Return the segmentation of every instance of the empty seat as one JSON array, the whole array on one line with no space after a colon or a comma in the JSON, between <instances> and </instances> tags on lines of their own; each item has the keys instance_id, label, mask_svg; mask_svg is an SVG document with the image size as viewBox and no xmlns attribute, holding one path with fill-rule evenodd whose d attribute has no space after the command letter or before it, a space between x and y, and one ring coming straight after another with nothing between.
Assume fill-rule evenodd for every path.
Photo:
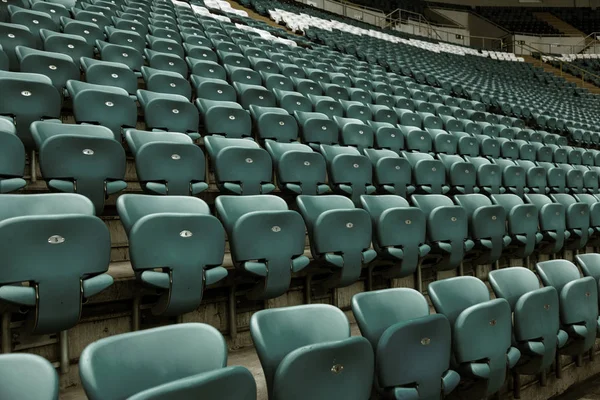
<instances>
[{"instance_id":1,"label":"empty seat","mask_svg":"<svg viewBox=\"0 0 600 400\"><path fill-rule=\"evenodd\" d=\"M138 86L137 77L133 71L123 64L119 63L98 60L86 57L81 57L81 65L85 75L85 81L92 84L99 85L119 87L127 91L130 96L135 96Z\"/></svg>"},{"instance_id":2,"label":"empty seat","mask_svg":"<svg viewBox=\"0 0 600 400\"><path fill-rule=\"evenodd\" d=\"M33 334L53 334L71 328L79 321L83 302L112 284L113 278L106 273L110 262L110 238L108 229L102 220L94 216L94 207L91 201L83 196L75 194L6 195L0 196L2 226L0 227L1 249L6 258L5 267L0 270L0 299L19 308L21 312L26 311L27 327Z\"/></svg>"},{"instance_id":3,"label":"empty seat","mask_svg":"<svg viewBox=\"0 0 600 400\"><path fill-rule=\"evenodd\" d=\"M433 265L436 270L449 270L458 268L462 262L464 255L472 249L475 244L472 240L468 238L468 217L465 211L462 207L454 205L451 199L443 195L433 194L428 195L412 195L412 202L425 214L427 222L427 229L426 229L428 241L432 248L429 258L433 258Z\"/></svg>"},{"instance_id":4,"label":"empty seat","mask_svg":"<svg viewBox=\"0 0 600 400\"><path fill-rule=\"evenodd\" d=\"M583 249L586 245L589 237L594 231L590 226L590 208L588 204L584 202L580 202L570 194L551 194L550 197L555 203L563 204L566 214L566 227L570 233L565 248L575 250Z\"/></svg>"},{"instance_id":5,"label":"empty seat","mask_svg":"<svg viewBox=\"0 0 600 400\"><path fill-rule=\"evenodd\" d=\"M228 196L222 195L216 198L216 211L226 230L229 240L232 258L235 266L258 281L247 295L253 299L266 299L281 296L289 289L292 273L302 270L309 264L309 259L304 255L305 237L305 226L301 216L297 212L289 210L284 200L278 197L269 195L255 196Z\"/></svg>"},{"instance_id":6,"label":"empty seat","mask_svg":"<svg viewBox=\"0 0 600 400\"><path fill-rule=\"evenodd\" d=\"M236 91L239 104L246 109L249 109L251 105L266 107L272 107L276 106L276 99L273 93L262 86L254 84L248 84L237 82L233 82L233 86Z\"/></svg>"},{"instance_id":7,"label":"empty seat","mask_svg":"<svg viewBox=\"0 0 600 400\"><path fill-rule=\"evenodd\" d=\"M125 153L120 143L116 141L111 131L107 128L101 126L64 124L53 122L38 121L31 124L31 131L39 152L40 167L44 178L50 188L61 192L82 194L90 199L94 204L96 211L99 215L103 212L105 199L110 195L125 189L127 185L125 181Z\"/></svg>"},{"instance_id":8,"label":"empty seat","mask_svg":"<svg viewBox=\"0 0 600 400\"><path fill-rule=\"evenodd\" d=\"M477 175L476 183L479 190L485 194L499 194L505 192L505 190L502 186L502 167L492 163L487 157L477 157L465 156L466 161L470 162L475 167Z\"/></svg>"},{"instance_id":9,"label":"empty seat","mask_svg":"<svg viewBox=\"0 0 600 400\"><path fill-rule=\"evenodd\" d=\"M373 227L373 246L379 255L393 262L382 270L382 275L388 279L402 278L414 274L419 267L421 260L431 251L431 247L426 243L426 219L424 213L416 207L410 207L408 202L400 196L385 195L381 196L361 196L362 207L370 214ZM417 286L421 283L417 280Z\"/></svg>"},{"instance_id":10,"label":"empty seat","mask_svg":"<svg viewBox=\"0 0 600 400\"><path fill-rule=\"evenodd\" d=\"M117 209L129 240L129 252L136 278L142 285L159 294L159 298L152 308L152 314L174 316L193 311L200 305L205 287L219 281L227 276L227 270L221 266L225 249L225 232L219 220L211 215L208 205L198 198L177 196L164 197L144 195L122 195L117 202ZM155 269L160 268L160 272Z\"/></svg>"},{"instance_id":11,"label":"empty seat","mask_svg":"<svg viewBox=\"0 0 600 400\"><path fill-rule=\"evenodd\" d=\"M346 287L359 279L363 265L367 265L376 258L376 252L370 248L371 244L371 222L368 214L364 209L355 208L352 200L342 196L314 196L300 195L296 199L299 210L306 224L310 242L313 259L323 262L331 269L331 276L323 283L327 287Z\"/></svg>"},{"instance_id":12,"label":"empty seat","mask_svg":"<svg viewBox=\"0 0 600 400\"><path fill-rule=\"evenodd\" d=\"M340 144L342 145L355 147L363 153L364 149L373 147L374 139L374 133L372 128L359 119L351 118L345 118L334 116L333 119L338 124L340 135Z\"/></svg>"},{"instance_id":13,"label":"empty seat","mask_svg":"<svg viewBox=\"0 0 600 400\"><path fill-rule=\"evenodd\" d=\"M16 128L12 121L8 118L0 117L0 193L7 193L15 191L25 186L26 182L23 178L25 166L25 150L23 144L16 134Z\"/></svg>"},{"instance_id":14,"label":"empty seat","mask_svg":"<svg viewBox=\"0 0 600 400\"><path fill-rule=\"evenodd\" d=\"M440 160L436 160L430 155L426 153L412 152L403 152L403 157L407 159L411 165L412 169L413 182L416 189L416 193L441 194L449 192L449 188L446 184L446 173L444 165Z\"/></svg>"},{"instance_id":15,"label":"empty seat","mask_svg":"<svg viewBox=\"0 0 600 400\"><path fill-rule=\"evenodd\" d=\"M205 145L215 172L215 178L220 191L242 195L268 194L276 188L272 183L272 162L269 154L254 141L247 139L234 139L215 136L205 137Z\"/></svg>"},{"instance_id":16,"label":"empty seat","mask_svg":"<svg viewBox=\"0 0 600 400\"><path fill-rule=\"evenodd\" d=\"M71 80L67 82L67 86L70 96L73 100L73 111L75 119L78 123L87 123L103 125L112 131L115 139L120 142L123 140L123 128L134 128L137 123L137 107L134 101L124 89L110 86L98 85Z\"/></svg>"},{"instance_id":17,"label":"empty seat","mask_svg":"<svg viewBox=\"0 0 600 400\"><path fill-rule=\"evenodd\" d=\"M446 279L430 283L428 291L437 313L445 315L448 319L452 328L453 354L457 366L457 370L462 378L474 381L474 385L470 387L470 393L479 397L484 397L498 392L504 384L507 370L514 368L521 356L519 350L511 345L512 329L511 307L505 299L490 299L489 289L482 281L474 277L465 276Z\"/></svg>"},{"instance_id":18,"label":"empty seat","mask_svg":"<svg viewBox=\"0 0 600 400\"><path fill-rule=\"evenodd\" d=\"M105 338L88 345L82 353L80 360L80 375L85 392L90 400L114 400L126 398L134 400L145 400L165 398L192 398L200 396L210 399L233 398L244 400L256 400L256 385L252 375L246 368L239 366L227 367L227 346L224 338L216 329L206 324L194 323L186 323L127 333ZM170 346L160 345L170 341Z\"/></svg>"},{"instance_id":19,"label":"empty seat","mask_svg":"<svg viewBox=\"0 0 600 400\"><path fill-rule=\"evenodd\" d=\"M180 95L151 92L147 90L137 90L137 96L144 111L144 119L148 128L153 129L185 133L195 140L201 137L198 132L199 122L199 114L196 108L188 99Z\"/></svg>"},{"instance_id":20,"label":"empty seat","mask_svg":"<svg viewBox=\"0 0 600 400\"><path fill-rule=\"evenodd\" d=\"M138 131L130 129L126 133L126 139L129 147L135 158L137 176L143 189L152 194L175 195L196 195L207 189L205 165L205 157L200 147L196 146L188 135L176 133Z\"/></svg>"},{"instance_id":21,"label":"empty seat","mask_svg":"<svg viewBox=\"0 0 600 400\"><path fill-rule=\"evenodd\" d=\"M355 205L360 205L360 195L374 193L376 190L372 183L372 169L370 161L355 148L350 147L325 145L321 144L320 149L326 160L328 168L329 183L337 193L350 197Z\"/></svg>"},{"instance_id":22,"label":"empty seat","mask_svg":"<svg viewBox=\"0 0 600 400\"><path fill-rule=\"evenodd\" d=\"M329 118L326 114L315 112L308 112L296 111L294 114L299 126L302 142L308 145L315 150L319 150L322 144L327 145L338 144L338 132L339 130L337 124Z\"/></svg>"},{"instance_id":23,"label":"empty seat","mask_svg":"<svg viewBox=\"0 0 600 400\"><path fill-rule=\"evenodd\" d=\"M50 15L45 12L29 10L24 8L17 7L13 5L8 5L8 9L10 16L11 23L26 26L34 37L35 41L35 48L42 49L42 39L40 36L40 29L47 29L53 31L59 31L59 26L57 22L50 17Z\"/></svg>"},{"instance_id":24,"label":"empty seat","mask_svg":"<svg viewBox=\"0 0 600 400\"><path fill-rule=\"evenodd\" d=\"M537 276L530 270L520 267L512 267L489 272L489 280L496 297L506 299L510 306L513 313L513 327L516 345L523 356L514 369L517 373L529 375L536 374L549 368L554 361L557 351L566 344L568 337L567 333L560 328L559 311L559 300L557 290L552 287L545 287L541 288Z\"/></svg>"},{"instance_id":25,"label":"empty seat","mask_svg":"<svg viewBox=\"0 0 600 400\"><path fill-rule=\"evenodd\" d=\"M252 135L252 124L250 115L237 103L230 101L223 101L209 100L198 98L196 101L196 105L200 111L201 118L204 130L208 135L217 134L232 138L240 138Z\"/></svg>"},{"instance_id":26,"label":"empty seat","mask_svg":"<svg viewBox=\"0 0 600 400\"><path fill-rule=\"evenodd\" d=\"M144 66L141 70L143 78L145 82L147 90L155 92L180 95L184 97L189 101L192 96L192 89L189 82L181 75L175 72L161 70Z\"/></svg>"},{"instance_id":27,"label":"empty seat","mask_svg":"<svg viewBox=\"0 0 600 400\"><path fill-rule=\"evenodd\" d=\"M309 146L294 142L292 143L281 143L271 140L266 140L265 146L272 158L274 163L277 176L277 183L281 191L288 191L295 194L317 195L326 193L330 191L329 187L326 183L326 166L325 161L322 155L312 150Z\"/></svg>"},{"instance_id":28,"label":"empty seat","mask_svg":"<svg viewBox=\"0 0 600 400\"><path fill-rule=\"evenodd\" d=\"M37 355L29 354L2 354L0 358L0 397L9 399L12 398L18 398L24 400L58 400L59 396L59 378L53 365L45 359ZM35 381L33 383L30 377L34 377Z\"/></svg>"},{"instance_id":29,"label":"empty seat","mask_svg":"<svg viewBox=\"0 0 600 400\"><path fill-rule=\"evenodd\" d=\"M101 58L104 61L116 62L124 64L133 71L139 73L144 62L143 56L139 51L132 47L108 43L98 40L95 45L99 49Z\"/></svg>"},{"instance_id":30,"label":"empty seat","mask_svg":"<svg viewBox=\"0 0 600 400\"><path fill-rule=\"evenodd\" d=\"M415 189L411 182L412 176L411 165L407 160L398 156L398 154L390 150L383 149L379 150L371 149L365 149L364 152L371 162L373 166L374 178L375 183L380 192L395 194L404 197L413 193Z\"/></svg>"},{"instance_id":31,"label":"empty seat","mask_svg":"<svg viewBox=\"0 0 600 400\"><path fill-rule=\"evenodd\" d=\"M460 380L458 373L450 369L451 347L451 328L447 318L442 315L430 315L427 301L422 294L412 289L404 288L389 289L357 294L352 298L352 308L362 335L368 339L374 351L377 362L376 369L375 386L380 394L398 398L425 399L437 399L449 394L457 387ZM398 363L398 357L410 357L411 363Z\"/></svg>"},{"instance_id":32,"label":"empty seat","mask_svg":"<svg viewBox=\"0 0 600 400\"><path fill-rule=\"evenodd\" d=\"M552 260L536 263L536 269L544 286L551 286L555 288L559 296L560 321L563 328L568 334L571 341L561 350L561 354L574 355L579 355L589 350L594 345L598 328L598 284L594 278L590 276L582 278L576 266L568 260Z\"/></svg>"},{"instance_id":33,"label":"empty seat","mask_svg":"<svg viewBox=\"0 0 600 400\"><path fill-rule=\"evenodd\" d=\"M373 351L367 339L360 337L351 337L348 319L341 310L330 305L315 304L292 307L262 310L252 315L250 326L251 335L264 371L270 400L343 398L350 400L362 400L370 397L373 380L374 358Z\"/></svg>"},{"instance_id":34,"label":"empty seat","mask_svg":"<svg viewBox=\"0 0 600 400\"><path fill-rule=\"evenodd\" d=\"M444 163L446 174L446 180L451 192L463 194L474 193L477 180L475 166L468 162L458 155L438 154L439 159Z\"/></svg>"},{"instance_id":35,"label":"empty seat","mask_svg":"<svg viewBox=\"0 0 600 400\"><path fill-rule=\"evenodd\" d=\"M540 246L539 251L548 254L555 254L562 250L566 241L570 236L570 232L567 231L566 222L566 208L561 204L557 203L553 203L551 199L545 195L541 194L528 194L524 196L528 203L535 205L538 210L539 225L539 229L543 236Z\"/></svg>"},{"instance_id":36,"label":"empty seat","mask_svg":"<svg viewBox=\"0 0 600 400\"><path fill-rule=\"evenodd\" d=\"M56 32L44 29L40 31L43 41L43 49L48 52L61 53L71 57L74 64L79 67L81 57L93 58L93 44L89 44L85 39L78 35Z\"/></svg>"}]
</instances>

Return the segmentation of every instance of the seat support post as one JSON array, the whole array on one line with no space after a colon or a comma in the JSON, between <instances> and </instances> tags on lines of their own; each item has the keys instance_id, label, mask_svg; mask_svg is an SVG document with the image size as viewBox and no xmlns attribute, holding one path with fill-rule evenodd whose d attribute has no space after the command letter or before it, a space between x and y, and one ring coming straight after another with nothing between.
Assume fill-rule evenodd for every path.
<instances>
[{"instance_id":1,"label":"seat support post","mask_svg":"<svg viewBox=\"0 0 600 400\"><path fill-rule=\"evenodd\" d=\"M183 323L183 315L178 315L176 318L176 323L179 324Z\"/></svg>"},{"instance_id":2,"label":"seat support post","mask_svg":"<svg viewBox=\"0 0 600 400\"><path fill-rule=\"evenodd\" d=\"M513 396L516 400L521 398L521 387L520 376L517 372L513 372Z\"/></svg>"},{"instance_id":3,"label":"seat support post","mask_svg":"<svg viewBox=\"0 0 600 400\"><path fill-rule=\"evenodd\" d=\"M60 371L63 375L68 373L69 371L70 364L68 348L68 330L64 330L60 332L59 337L60 359Z\"/></svg>"},{"instance_id":4,"label":"seat support post","mask_svg":"<svg viewBox=\"0 0 600 400\"><path fill-rule=\"evenodd\" d=\"M37 181L36 162L35 154L35 150L32 150L31 155L30 161L31 177L31 182L34 183Z\"/></svg>"},{"instance_id":5,"label":"seat support post","mask_svg":"<svg viewBox=\"0 0 600 400\"><path fill-rule=\"evenodd\" d=\"M577 367L581 367L583 362L583 358L581 354L580 354L575 357L575 362Z\"/></svg>"},{"instance_id":6,"label":"seat support post","mask_svg":"<svg viewBox=\"0 0 600 400\"><path fill-rule=\"evenodd\" d=\"M372 291L373 289L373 268L370 264L367 268L366 291Z\"/></svg>"},{"instance_id":7,"label":"seat support post","mask_svg":"<svg viewBox=\"0 0 600 400\"><path fill-rule=\"evenodd\" d=\"M555 358L555 370L556 378L559 379L560 379L562 375L562 371L560 355L559 351L557 350Z\"/></svg>"},{"instance_id":8,"label":"seat support post","mask_svg":"<svg viewBox=\"0 0 600 400\"><path fill-rule=\"evenodd\" d=\"M420 261L415 272L415 289L421 293L423 293L422 274L421 262Z\"/></svg>"},{"instance_id":9,"label":"seat support post","mask_svg":"<svg viewBox=\"0 0 600 400\"><path fill-rule=\"evenodd\" d=\"M1 318L2 316L1 327L1 353L6 354L11 353L11 329L10 331L11 313L9 312L3 312Z\"/></svg>"},{"instance_id":10,"label":"seat support post","mask_svg":"<svg viewBox=\"0 0 600 400\"><path fill-rule=\"evenodd\" d=\"M592 347L589 352L589 355L590 361L594 361L595 357L595 349L596 348Z\"/></svg>"},{"instance_id":11,"label":"seat support post","mask_svg":"<svg viewBox=\"0 0 600 400\"><path fill-rule=\"evenodd\" d=\"M497 259L494 263L494 267L493 265L494 270L496 270L500 269L500 261L498 260Z\"/></svg>"},{"instance_id":12,"label":"seat support post","mask_svg":"<svg viewBox=\"0 0 600 400\"><path fill-rule=\"evenodd\" d=\"M236 296L236 287L234 283L230 289L229 296L228 304L229 312L229 331L232 343L235 348L235 343L237 336L237 320L236 315L237 317Z\"/></svg>"},{"instance_id":13,"label":"seat support post","mask_svg":"<svg viewBox=\"0 0 600 400\"><path fill-rule=\"evenodd\" d=\"M526 268L531 270L532 269L530 260L530 256L527 256L524 260L525 269Z\"/></svg>"},{"instance_id":14,"label":"seat support post","mask_svg":"<svg viewBox=\"0 0 600 400\"><path fill-rule=\"evenodd\" d=\"M547 373L546 369L545 369L540 372L540 386L545 387L547 384Z\"/></svg>"},{"instance_id":15,"label":"seat support post","mask_svg":"<svg viewBox=\"0 0 600 400\"><path fill-rule=\"evenodd\" d=\"M463 276L464 274L464 264L461 262L458 268L458 272L457 270L458 276Z\"/></svg>"},{"instance_id":16,"label":"seat support post","mask_svg":"<svg viewBox=\"0 0 600 400\"><path fill-rule=\"evenodd\" d=\"M132 331L138 331L140 328L140 312L141 298L141 294L136 291L134 295L133 301L132 316Z\"/></svg>"},{"instance_id":17,"label":"seat support post","mask_svg":"<svg viewBox=\"0 0 600 400\"><path fill-rule=\"evenodd\" d=\"M305 304L311 304L312 298L312 275L308 274L307 273L305 284Z\"/></svg>"}]
</instances>

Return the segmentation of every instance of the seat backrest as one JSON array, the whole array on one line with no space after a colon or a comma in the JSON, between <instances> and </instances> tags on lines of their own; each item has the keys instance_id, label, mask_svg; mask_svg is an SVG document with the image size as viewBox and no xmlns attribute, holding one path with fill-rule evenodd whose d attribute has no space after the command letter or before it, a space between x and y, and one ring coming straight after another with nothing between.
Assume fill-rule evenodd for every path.
<instances>
[{"instance_id":1,"label":"seat backrest","mask_svg":"<svg viewBox=\"0 0 600 400\"><path fill-rule=\"evenodd\" d=\"M567 260L550 260L548 261L538 262L536 265L536 269L542 281L545 286L554 286L559 294L565 285L570 282L581 278L580 272L574 264Z\"/></svg>"},{"instance_id":2,"label":"seat backrest","mask_svg":"<svg viewBox=\"0 0 600 400\"><path fill-rule=\"evenodd\" d=\"M347 197L338 195L320 196L315 196L301 195L297 197L297 203L300 211L310 232L313 228L313 226L321 214L329 210L344 210L355 209L353 202Z\"/></svg>"},{"instance_id":3,"label":"seat backrest","mask_svg":"<svg viewBox=\"0 0 600 400\"><path fill-rule=\"evenodd\" d=\"M227 365L227 347L223 336L214 328L206 324L194 323L186 323L127 333L99 340L86 347L80 357L80 374L87 396L92 400L114 400L127 398L144 390L180 379L222 368Z\"/></svg>"},{"instance_id":4,"label":"seat backrest","mask_svg":"<svg viewBox=\"0 0 600 400\"><path fill-rule=\"evenodd\" d=\"M50 362L39 356L31 354L24 354L17 353L13 354L6 354L0 355L0 398L7 399L36 400L58 400L59 392L59 380L55 369ZM34 376L34 383L30 378Z\"/></svg>"},{"instance_id":5,"label":"seat backrest","mask_svg":"<svg viewBox=\"0 0 600 400\"><path fill-rule=\"evenodd\" d=\"M428 216L435 208L447 206L455 206L451 199L446 196L445 195L412 195L412 202L419 208Z\"/></svg>"},{"instance_id":6,"label":"seat backrest","mask_svg":"<svg viewBox=\"0 0 600 400\"><path fill-rule=\"evenodd\" d=\"M378 221L381 214L386 210L391 208L404 207L410 207L409 203L403 198L399 196L393 195L381 195L377 196L371 195L364 195L360 197L362 206L371 216L372 220L374 223Z\"/></svg>"},{"instance_id":7,"label":"seat backrest","mask_svg":"<svg viewBox=\"0 0 600 400\"><path fill-rule=\"evenodd\" d=\"M575 258L585 277L586 276L590 276L597 280L600 280L600 254L596 253L589 253L587 254L580 254L575 256Z\"/></svg>"},{"instance_id":8,"label":"seat backrest","mask_svg":"<svg viewBox=\"0 0 600 400\"><path fill-rule=\"evenodd\" d=\"M480 280L474 277L468 276L462 276L433 282L429 285L428 289L431 300L437 312L445 315L453 326L461 312L470 307L490 300L490 295L486 285Z\"/></svg>"},{"instance_id":9,"label":"seat backrest","mask_svg":"<svg viewBox=\"0 0 600 400\"><path fill-rule=\"evenodd\" d=\"M521 267L512 267L491 271L489 274L489 281L497 297L506 299L509 303L513 311L516 304L520 297L529 292L539 289L540 285L537 276L531 270Z\"/></svg>"}]
</instances>

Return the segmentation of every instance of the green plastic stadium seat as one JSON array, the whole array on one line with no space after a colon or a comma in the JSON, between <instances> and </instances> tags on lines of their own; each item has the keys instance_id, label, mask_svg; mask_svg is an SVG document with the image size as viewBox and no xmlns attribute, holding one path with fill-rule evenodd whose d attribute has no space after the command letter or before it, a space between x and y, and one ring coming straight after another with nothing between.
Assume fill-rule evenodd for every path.
<instances>
[{"instance_id":1,"label":"green plastic stadium seat","mask_svg":"<svg viewBox=\"0 0 600 400\"><path fill-rule=\"evenodd\" d=\"M9 399L12 398L18 398L24 400L59 400L59 379L55 369L49 361L37 355L29 354L5 354L0 356L0 397ZM35 377L33 383L31 377Z\"/></svg>"}]
</instances>

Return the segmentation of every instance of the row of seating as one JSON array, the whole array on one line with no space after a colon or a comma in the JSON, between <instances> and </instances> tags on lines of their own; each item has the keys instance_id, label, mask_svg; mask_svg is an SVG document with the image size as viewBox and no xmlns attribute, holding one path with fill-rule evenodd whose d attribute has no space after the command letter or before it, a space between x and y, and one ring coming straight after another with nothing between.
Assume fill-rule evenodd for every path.
<instances>
[{"instance_id":1,"label":"row of seating","mask_svg":"<svg viewBox=\"0 0 600 400\"><path fill-rule=\"evenodd\" d=\"M350 399L363 400L370 397L373 385L379 394L403 398L441 398L455 390L460 381L472 383L468 393L486 397L498 392L505 383L507 370L526 375L544 374L558 358L557 354L580 355L592 349L600 326L598 311L598 285L600 253L577 256L584 278L575 265L565 259L541 262L535 267L544 286L540 288L538 277L530 270L518 266L490 272L489 279L496 298L492 300L487 286L477 278L465 276L433 282L428 289L436 314L430 314L428 302L422 294L412 289L400 288L361 293L353 297L352 308L363 337L351 337L348 319L342 311L330 305L309 305L258 311L252 316L250 330L265 376L270 399L332 398L340 395ZM242 366L227 367L227 348L224 339L216 329L205 324L189 323L118 335L97 341L85 348L80 360L80 374L86 393L91 400L132 399L185 398L194 397L256 399L256 384L251 373ZM57 399L57 377L49 363L30 355L0 355L3 385L0 394L17 393L24 399ZM38 385L31 385L14 372L25 368L35 371ZM158 343L171 342L168 348ZM411 363L398 362L409 358Z\"/></svg>"}]
</instances>

